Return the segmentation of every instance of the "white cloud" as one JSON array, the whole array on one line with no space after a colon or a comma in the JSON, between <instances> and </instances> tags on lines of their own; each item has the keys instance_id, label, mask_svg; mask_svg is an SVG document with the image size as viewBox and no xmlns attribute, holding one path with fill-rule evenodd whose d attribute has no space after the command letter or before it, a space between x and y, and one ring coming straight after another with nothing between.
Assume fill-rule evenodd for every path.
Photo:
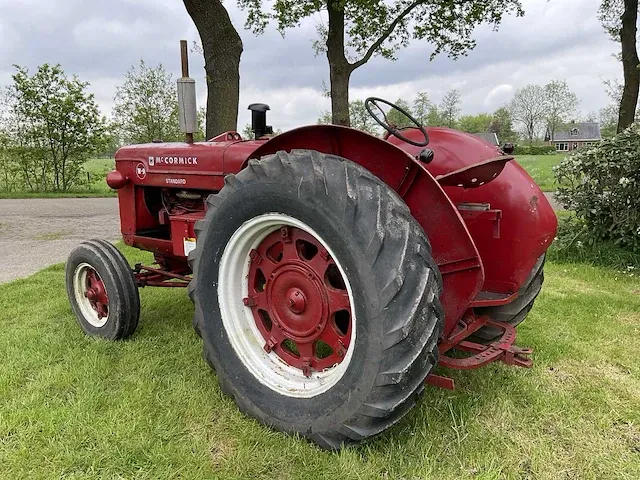
<instances>
[{"instance_id":1,"label":"white cloud","mask_svg":"<svg viewBox=\"0 0 640 480\"><path fill-rule=\"evenodd\" d=\"M500 84L491 90L486 96L483 103L484 107L491 111L495 110L504 104L504 99L512 96L514 91L514 87L509 84Z\"/></svg>"},{"instance_id":2,"label":"white cloud","mask_svg":"<svg viewBox=\"0 0 640 480\"><path fill-rule=\"evenodd\" d=\"M564 79L580 98L582 112L597 111L608 103L601 79L622 77L621 65L610 55L619 47L608 39L597 19L598 2L594 0L524 0L525 18L506 17L497 33L485 25L474 32L478 47L455 63L443 55L429 62L431 47L424 42L413 42L407 49L399 51L397 63L376 58L353 73L351 85L351 99L376 95L393 101L399 98L411 100L418 91L427 91L437 104L448 89L457 88L461 91L463 113L489 112L509 101L515 90L529 83L543 84L553 79ZM0 85L9 82L14 62L34 69L41 63L61 63L68 73L76 73L89 82L104 113L110 112L116 87L129 67L143 58L151 65L162 63L176 76L179 72L178 40L198 40L197 32L180 0L21 0L0 0ZM244 52L241 63L240 130L249 120L248 103L259 101L271 104L270 121L276 128L288 129L301 124L314 123L322 111L329 109L329 100L322 95L322 82L328 82L328 66L325 56L316 57L311 46L317 19L308 19L298 28L289 30L283 39L272 25L263 36L257 37L242 28L246 16L231 2L227 2L230 14L243 40ZM199 99L203 106L206 97L202 57L191 54L191 74L198 82Z\"/></svg>"}]
</instances>

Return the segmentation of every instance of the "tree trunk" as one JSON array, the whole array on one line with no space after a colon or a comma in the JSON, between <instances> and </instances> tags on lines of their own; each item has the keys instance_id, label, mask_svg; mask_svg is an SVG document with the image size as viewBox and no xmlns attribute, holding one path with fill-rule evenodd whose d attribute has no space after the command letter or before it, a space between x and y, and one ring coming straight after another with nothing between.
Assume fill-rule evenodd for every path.
<instances>
[{"instance_id":1,"label":"tree trunk","mask_svg":"<svg viewBox=\"0 0 640 480\"><path fill-rule=\"evenodd\" d=\"M637 29L636 25L638 12L638 0L625 0L625 8L622 18L622 27L620 31L621 46L624 75L624 88L620 106L618 125L617 131L620 132L626 128L634 122L640 86L640 78L639 61L636 45L636 35Z\"/></svg>"},{"instance_id":2,"label":"tree trunk","mask_svg":"<svg viewBox=\"0 0 640 480\"><path fill-rule=\"evenodd\" d=\"M344 41L345 15L343 2L332 0L328 0L327 5L329 20L329 26L327 38L327 55L330 71L330 84L332 111L332 123L338 125L350 126L349 105L349 84L350 78L353 68L349 63L345 55L344 48Z\"/></svg>"},{"instance_id":3,"label":"tree trunk","mask_svg":"<svg viewBox=\"0 0 640 480\"><path fill-rule=\"evenodd\" d=\"M211 138L223 132L237 129L240 78L239 71L240 58L243 50L242 40L231 22L228 13L220 0L183 0L187 10L193 20L200 35L204 54L207 89L206 138Z\"/></svg>"}]
</instances>

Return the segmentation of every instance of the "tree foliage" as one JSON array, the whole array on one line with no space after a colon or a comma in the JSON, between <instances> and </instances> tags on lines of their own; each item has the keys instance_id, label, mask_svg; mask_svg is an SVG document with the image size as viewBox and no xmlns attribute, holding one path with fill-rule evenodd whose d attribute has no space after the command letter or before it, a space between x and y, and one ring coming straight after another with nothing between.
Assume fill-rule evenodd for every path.
<instances>
[{"instance_id":1,"label":"tree foliage","mask_svg":"<svg viewBox=\"0 0 640 480\"><path fill-rule=\"evenodd\" d=\"M125 75L125 82L117 88L114 100L113 117L118 129L119 135L123 142L129 144L148 143L158 139L166 141L176 141L182 138L179 128L177 90L171 74L167 72L161 64L151 67L142 60L137 66L132 66Z\"/></svg>"},{"instance_id":2,"label":"tree foliage","mask_svg":"<svg viewBox=\"0 0 640 480\"><path fill-rule=\"evenodd\" d=\"M544 87L537 85L528 85L516 91L513 98L507 107L512 119L522 127L527 140L531 143L537 136L546 115L546 95Z\"/></svg>"},{"instance_id":3,"label":"tree foliage","mask_svg":"<svg viewBox=\"0 0 640 480\"><path fill-rule=\"evenodd\" d=\"M379 135L379 126L366 110L364 101L359 99L354 101L350 102L349 106L350 120L351 127L375 135ZM317 121L318 124L332 124L332 116L330 111L323 111Z\"/></svg>"},{"instance_id":4,"label":"tree foliage","mask_svg":"<svg viewBox=\"0 0 640 480\"><path fill-rule=\"evenodd\" d=\"M453 0L437 2L430 0L275 0L265 9L263 0L238 0L239 6L248 12L247 27L258 33L262 33L271 20L276 22L278 30L283 34L287 29L298 27L304 18L325 12L329 23L318 28L321 39L315 43L316 50L326 50L330 74L333 123L349 125L349 82L352 72L365 64L375 55L394 60L397 50L407 46L412 39L428 41L433 47L431 59L442 52L455 59L465 54L476 46L472 34L476 27L485 23L497 28L506 14L524 15L520 0Z\"/></svg>"},{"instance_id":5,"label":"tree foliage","mask_svg":"<svg viewBox=\"0 0 640 480\"><path fill-rule=\"evenodd\" d=\"M13 173L12 182L5 178L4 188L24 188L34 191L67 191L83 183L83 165L89 156L103 149L105 145L106 122L100 115L93 95L87 92L88 84L75 77L68 78L59 65L42 64L32 76L26 68L16 66L16 72L12 77L13 83L5 93L4 112L1 117L0 144L3 165Z\"/></svg>"},{"instance_id":6,"label":"tree foliage","mask_svg":"<svg viewBox=\"0 0 640 480\"><path fill-rule=\"evenodd\" d=\"M391 109L386 116L389 123L394 125L399 128L414 126L413 122L404 115L399 111L395 109ZM405 100L399 97L394 103L408 113L413 116L411 105Z\"/></svg>"},{"instance_id":7,"label":"tree foliage","mask_svg":"<svg viewBox=\"0 0 640 480\"><path fill-rule=\"evenodd\" d=\"M493 120L493 115L485 113L481 113L476 115L464 115L459 118L457 124L457 128L462 131L473 134L489 132L489 129Z\"/></svg>"},{"instance_id":8,"label":"tree foliage","mask_svg":"<svg viewBox=\"0 0 640 480\"><path fill-rule=\"evenodd\" d=\"M598 17L603 27L613 41L620 42L620 32L622 25L622 17L625 7L625 0L603 0L598 10Z\"/></svg>"},{"instance_id":9,"label":"tree foliage","mask_svg":"<svg viewBox=\"0 0 640 480\"><path fill-rule=\"evenodd\" d=\"M491 122L488 131L491 133L496 133L501 143L514 142L518 141L518 135L513 128L513 122L509 111L506 107L501 107L493 113Z\"/></svg>"},{"instance_id":10,"label":"tree foliage","mask_svg":"<svg viewBox=\"0 0 640 480\"><path fill-rule=\"evenodd\" d=\"M417 93L417 94L413 102L413 114L416 119L421 125L430 126L435 126L440 125L441 121L437 106L431 102L427 92L421 91Z\"/></svg>"},{"instance_id":11,"label":"tree foliage","mask_svg":"<svg viewBox=\"0 0 640 480\"><path fill-rule=\"evenodd\" d=\"M559 126L569 121L571 117L575 115L577 111L579 103L577 95L571 91L566 81L553 80L544 87L545 99L545 116L546 128L550 138L554 138L555 132Z\"/></svg>"},{"instance_id":12,"label":"tree foliage","mask_svg":"<svg viewBox=\"0 0 640 480\"><path fill-rule=\"evenodd\" d=\"M461 99L459 90L453 89L446 93L441 102L439 109L439 113L444 126L451 128L455 127L461 110L460 105Z\"/></svg>"}]
</instances>

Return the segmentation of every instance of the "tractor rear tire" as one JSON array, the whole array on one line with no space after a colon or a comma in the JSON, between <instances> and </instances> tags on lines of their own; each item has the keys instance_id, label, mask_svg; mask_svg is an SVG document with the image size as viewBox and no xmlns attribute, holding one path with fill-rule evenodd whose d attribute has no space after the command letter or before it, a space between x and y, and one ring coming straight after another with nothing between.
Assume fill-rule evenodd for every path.
<instances>
[{"instance_id":1,"label":"tractor rear tire","mask_svg":"<svg viewBox=\"0 0 640 480\"><path fill-rule=\"evenodd\" d=\"M71 252L66 264L66 288L72 308L82 329L87 335L112 340L126 339L133 334L138 325L140 310L139 292L133 273L122 253L110 243L103 240L91 240L82 243Z\"/></svg>"},{"instance_id":2,"label":"tractor rear tire","mask_svg":"<svg viewBox=\"0 0 640 480\"><path fill-rule=\"evenodd\" d=\"M439 299L443 283L426 237L400 197L365 168L339 157L311 151L294 151L252 160L239 174L226 176L224 189L209 197L206 217L196 224L197 247L188 258L194 274L190 290L203 340L204 355L217 374L222 391L234 399L241 411L276 429L308 438L323 448L335 450L347 443L362 441L380 433L398 422L414 405L424 389L424 380L438 361L437 343L443 327L443 312ZM302 339L309 331L323 339L342 338L328 347L329 364L322 359L318 341Z\"/></svg>"},{"instance_id":3,"label":"tractor rear tire","mask_svg":"<svg viewBox=\"0 0 640 480\"><path fill-rule=\"evenodd\" d=\"M538 259L523 287L521 288L519 296L511 303L501 306L481 308L476 309L476 315L486 315L494 321L507 323L514 327L516 327L525 320L533 306L537 297L541 290L544 280L544 272L545 254ZM498 340L504 331L494 327L484 326L468 339L474 343L488 344Z\"/></svg>"}]
</instances>

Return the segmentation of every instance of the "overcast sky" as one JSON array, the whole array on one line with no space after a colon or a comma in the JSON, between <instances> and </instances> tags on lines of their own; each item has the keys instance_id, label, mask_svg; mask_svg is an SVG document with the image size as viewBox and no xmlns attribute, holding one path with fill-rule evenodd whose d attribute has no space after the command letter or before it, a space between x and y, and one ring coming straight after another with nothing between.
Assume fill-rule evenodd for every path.
<instances>
[{"instance_id":1,"label":"overcast sky","mask_svg":"<svg viewBox=\"0 0 640 480\"><path fill-rule=\"evenodd\" d=\"M374 95L393 100L401 97L410 101L418 91L427 91L433 101L439 102L446 91L454 87L461 91L463 114L492 111L509 101L515 90L529 83L543 84L553 79L565 79L581 100L580 110L584 113L596 112L609 102L601 80L622 78L622 67L613 56L620 47L608 39L597 19L598 0L523 0L525 17L506 17L498 33L484 26L476 30L477 47L466 57L454 62L445 56L429 61L431 49L429 43L416 41L408 48L399 52L396 63L377 58L355 71L351 83L351 99ZM89 82L103 113L110 114L116 87L129 67L143 58L149 64L162 63L175 77L179 76L179 39L200 40L181 0L0 0L0 85L9 84L14 63L34 69L41 63L60 63L68 74L74 73ZM226 4L244 42L244 52L241 61L241 91L239 129L249 122L248 103L265 102L271 105L270 124L285 130L303 124L314 123L322 111L329 108L329 100L321 95L323 82L328 83L327 57L314 55L312 44L320 17L311 19L282 38L272 27L260 38L243 29L245 17L232 0L227 0ZM203 61L195 52L191 59L191 74L198 82L201 106L205 96Z\"/></svg>"}]
</instances>

